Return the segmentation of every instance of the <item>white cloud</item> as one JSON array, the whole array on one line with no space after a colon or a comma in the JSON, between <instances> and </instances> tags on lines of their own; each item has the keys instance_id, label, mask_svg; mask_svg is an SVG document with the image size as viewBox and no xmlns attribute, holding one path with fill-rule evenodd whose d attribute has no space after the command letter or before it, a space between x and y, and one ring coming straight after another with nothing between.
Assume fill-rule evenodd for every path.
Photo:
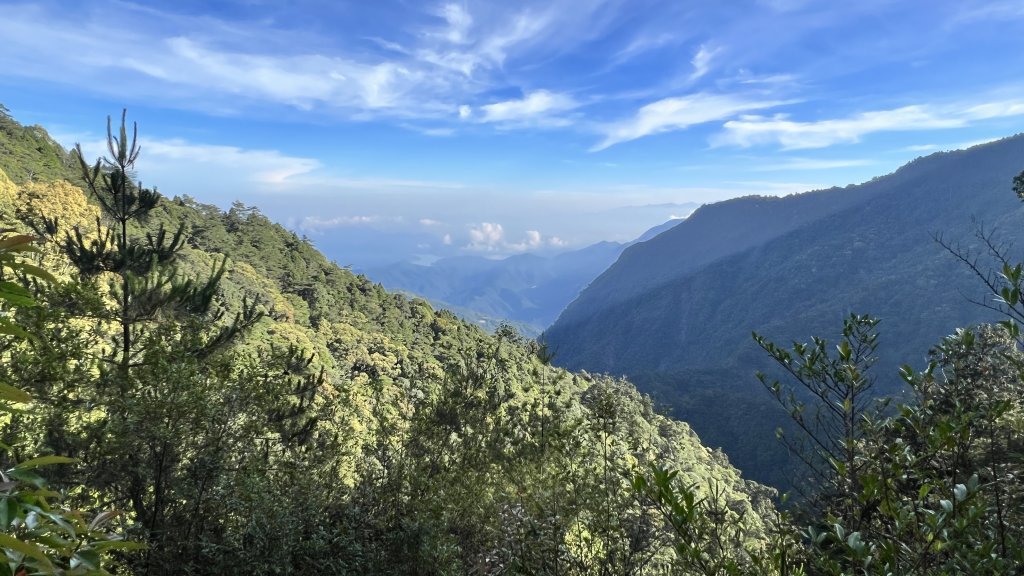
<instances>
[{"instance_id":1,"label":"white cloud","mask_svg":"<svg viewBox=\"0 0 1024 576\"><path fill-rule=\"evenodd\" d=\"M442 243L447 246L449 246L454 242L450 233L446 233L442 238Z\"/></svg>"},{"instance_id":2,"label":"white cloud","mask_svg":"<svg viewBox=\"0 0 1024 576\"><path fill-rule=\"evenodd\" d=\"M140 138L141 153L137 168L147 184L156 183L165 193L197 195L201 193L227 201L252 192L275 193L306 193L315 190L317 194L335 195L352 191L362 193L432 193L451 192L465 189L467 185L457 182L362 176L344 176L333 174L316 159L289 155L276 150L249 149L226 145L199 143L178 139ZM56 139L68 148L73 147L76 140L81 140L84 155L91 160L108 154L105 140L96 139L92 134L65 134ZM165 189L168 182L175 184Z\"/></svg>"},{"instance_id":3,"label":"white cloud","mask_svg":"<svg viewBox=\"0 0 1024 576\"><path fill-rule=\"evenodd\" d=\"M428 227L438 226L442 224L440 221L428 218L421 218L418 223L423 226Z\"/></svg>"},{"instance_id":4,"label":"white cloud","mask_svg":"<svg viewBox=\"0 0 1024 576\"><path fill-rule=\"evenodd\" d=\"M426 136L435 137L449 137L455 135L456 132L454 128L449 127L427 126L422 126L414 124L403 123L399 126L408 130L413 131Z\"/></svg>"},{"instance_id":5,"label":"white cloud","mask_svg":"<svg viewBox=\"0 0 1024 576\"><path fill-rule=\"evenodd\" d=\"M779 106L788 103L781 101L760 101L744 99L736 96L698 93L687 96L663 99L646 105L640 108L633 118L604 127L605 138L590 150L599 151L617 144L664 132L685 129L691 126L731 117L742 112Z\"/></svg>"},{"instance_id":6,"label":"white cloud","mask_svg":"<svg viewBox=\"0 0 1024 576\"><path fill-rule=\"evenodd\" d=\"M458 115L460 119L464 120L469 118L472 114L472 110L470 106L466 105L460 105L458 109Z\"/></svg>"},{"instance_id":7,"label":"white cloud","mask_svg":"<svg viewBox=\"0 0 1024 576\"><path fill-rule=\"evenodd\" d=\"M770 117L750 116L726 122L724 126L725 131L713 139L714 144L747 147L760 144L777 143L786 149L822 148L838 143L856 143L865 134L882 131L897 131L959 127L966 123L963 119L937 117L924 106L908 106L891 110L865 112L848 118L806 122L793 121L783 114Z\"/></svg>"},{"instance_id":8,"label":"white cloud","mask_svg":"<svg viewBox=\"0 0 1024 576\"><path fill-rule=\"evenodd\" d=\"M791 74L780 74L758 75L753 74L748 70L745 69L740 71L735 80L741 84L750 85L773 86L792 85L800 81L799 75Z\"/></svg>"},{"instance_id":9,"label":"white cloud","mask_svg":"<svg viewBox=\"0 0 1024 576\"><path fill-rule=\"evenodd\" d=\"M522 239L516 242L509 241L506 237L504 227L497 223L484 222L469 228L469 243L464 247L470 251L497 253L518 253L550 247L562 247L568 244L558 237L547 238L538 230L526 230Z\"/></svg>"},{"instance_id":10,"label":"white cloud","mask_svg":"<svg viewBox=\"0 0 1024 576\"><path fill-rule=\"evenodd\" d=\"M481 106L482 117L480 121L485 122L512 123L535 122L542 121L557 122L554 116L560 113L568 111L580 106L575 100L566 94L553 93L546 90L538 90L525 95L522 99L509 100Z\"/></svg>"},{"instance_id":11,"label":"white cloud","mask_svg":"<svg viewBox=\"0 0 1024 576\"><path fill-rule=\"evenodd\" d=\"M180 139L161 140L143 139L141 145L143 150L142 161L147 165L162 163L171 163L206 164L219 166L248 176L251 181L269 184L280 184L293 177L310 173L320 167L320 163L316 159L288 156L273 150L264 150L244 149L232 146L191 143Z\"/></svg>"},{"instance_id":12,"label":"white cloud","mask_svg":"<svg viewBox=\"0 0 1024 576\"><path fill-rule=\"evenodd\" d=\"M340 216L328 218L316 216L307 216L300 221L297 227L300 231L308 233L317 233L328 229L347 226L353 226L366 225L376 223L382 220L381 216L371 215L358 215L354 216Z\"/></svg>"},{"instance_id":13,"label":"white cloud","mask_svg":"<svg viewBox=\"0 0 1024 576\"><path fill-rule=\"evenodd\" d=\"M205 177L211 173L234 177L242 176L243 180L252 183L272 185L280 185L300 176L304 176L322 167L317 159L287 155L275 150L247 149L233 146L190 142L182 139L163 139L140 138L141 155L139 161L139 170L142 174L185 172ZM81 143L84 155L91 159L109 155L105 140L84 139L81 134L58 139L69 148L75 144L72 140L83 139Z\"/></svg>"},{"instance_id":14,"label":"white cloud","mask_svg":"<svg viewBox=\"0 0 1024 576\"><path fill-rule=\"evenodd\" d=\"M1010 100L967 105L937 107L926 105L912 105L894 109L864 112L849 117L814 121L793 121L787 115L763 116L749 116L726 122L722 133L713 138L713 144L746 147L764 144L779 144L785 149L821 148L841 143L857 143L867 134L882 132L928 130L964 127L975 121L1001 117L1024 115L1024 101Z\"/></svg>"},{"instance_id":15,"label":"white cloud","mask_svg":"<svg viewBox=\"0 0 1024 576\"><path fill-rule=\"evenodd\" d=\"M534 5L512 5L485 9L479 22L469 11L470 3L448 2L432 11L443 20L443 26L413 28L399 37L364 37L356 49L351 43L277 26L273 18L242 23L176 13L171 6L165 9L118 3L121 26L118 35L109 35L108 2L91 3L73 16L51 4L7 6L0 21L0 37L5 39L0 64L9 75L45 79L117 95L121 102L143 99L153 105L170 102L208 112L237 113L255 105L274 104L365 119L376 117L451 119L454 112L466 117L458 102L471 103L496 86L513 87L502 70L508 57L532 54L548 57L547 48L581 42L602 2L585 7L559 1ZM111 83L104 80L128 70L126 82ZM417 14L413 13L397 26L419 22Z\"/></svg>"},{"instance_id":16,"label":"white cloud","mask_svg":"<svg viewBox=\"0 0 1024 576\"><path fill-rule=\"evenodd\" d=\"M701 44L697 52L691 60L694 70L691 76L691 80L696 80L707 74L710 69L712 61L722 48L712 46L706 44Z\"/></svg>"},{"instance_id":17,"label":"white cloud","mask_svg":"<svg viewBox=\"0 0 1024 576\"><path fill-rule=\"evenodd\" d=\"M1013 116L1024 114L1024 101L1018 100L1009 100L984 103L972 106L966 109L963 114L967 119L977 120Z\"/></svg>"},{"instance_id":18,"label":"white cloud","mask_svg":"<svg viewBox=\"0 0 1024 576\"><path fill-rule=\"evenodd\" d=\"M544 246L544 240L542 235L539 231L533 230L527 230L523 240L517 243L510 244L506 245L509 250L517 252L523 252L540 248Z\"/></svg>"},{"instance_id":19,"label":"white cloud","mask_svg":"<svg viewBox=\"0 0 1024 576\"><path fill-rule=\"evenodd\" d=\"M464 44L469 42L468 37L468 33L472 25L473 20L467 9L459 4L450 3L445 5L441 8L440 15L446 22L448 26L440 35L444 40L454 44Z\"/></svg>"},{"instance_id":20,"label":"white cloud","mask_svg":"<svg viewBox=\"0 0 1024 576\"><path fill-rule=\"evenodd\" d=\"M665 33L657 34L643 33L632 40L626 47L615 54L612 63L616 65L642 54L681 42L680 35Z\"/></svg>"},{"instance_id":21,"label":"white cloud","mask_svg":"<svg viewBox=\"0 0 1024 576\"><path fill-rule=\"evenodd\" d=\"M504 230L501 224L484 222L478 225L470 227L469 232L470 244L466 247L472 250L483 251L496 251L500 249L504 243Z\"/></svg>"}]
</instances>

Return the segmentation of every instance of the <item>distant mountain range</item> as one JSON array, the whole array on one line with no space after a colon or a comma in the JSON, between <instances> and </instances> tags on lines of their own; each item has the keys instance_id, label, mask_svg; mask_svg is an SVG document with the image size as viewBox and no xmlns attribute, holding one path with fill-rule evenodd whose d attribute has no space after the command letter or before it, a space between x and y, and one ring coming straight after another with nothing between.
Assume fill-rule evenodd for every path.
<instances>
[{"instance_id":1,"label":"distant mountain range","mask_svg":"<svg viewBox=\"0 0 1024 576\"><path fill-rule=\"evenodd\" d=\"M984 254L976 235L978 225L996 231L1000 242L1020 239L1024 230L1024 208L1011 191L1011 179L1024 168L1024 135L964 150L934 154L909 163L892 174L858 185L782 197L746 197L701 207L686 220L650 240L626 248L616 262L588 286L543 335L562 367L625 375L673 409L675 416L689 422L707 444L723 447L734 463L755 479L784 486L780 463L786 460L771 432L786 420L754 377L755 370L771 368L766 356L751 339L752 329L784 345L818 335L834 341L851 311L881 317L880 360L875 369L879 394L900 392L896 367L905 362L922 369L928 349L957 327L993 318L965 297L985 298L977 278L934 240L937 233L976 254Z\"/></svg>"},{"instance_id":2,"label":"distant mountain range","mask_svg":"<svg viewBox=\"0 0 1024 576\"><path fill-rule=\"evenodd\" d=\"M534 337L553 322L561 311L595 278L612 264L626 247L652 238L682 221L676 218L651 229L630 243L600 242L581 249L550 256L543 256L527 253L500 259L490 259L479 256L462 256L439 259L430 266L405 262L362 270L367 276L387 288L423 297L439 308L446 308L486 328L493 328L505 321L526 335Z\"/></svg>"}]
</instances>

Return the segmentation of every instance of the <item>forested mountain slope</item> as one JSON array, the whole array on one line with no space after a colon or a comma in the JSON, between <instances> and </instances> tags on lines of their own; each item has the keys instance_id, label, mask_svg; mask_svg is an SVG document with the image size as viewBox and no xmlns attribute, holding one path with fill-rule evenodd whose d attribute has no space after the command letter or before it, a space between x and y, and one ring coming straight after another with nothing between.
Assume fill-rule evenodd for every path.
<instances>
[{"instance_id":1,"label":"forested mountain slope","mask_svg":"<svg viewBox=\"0 0 1024 576\"><path fill-rule=\"evenodd\" d=\"M681 471L681 480L720 504L725 515L744 526L748 543L765 537L772 491L743 479L720 451L707 450L686 424L667 419L626 381L569 372L548 365L543 350L508 329L492 335L420 300L393 293L324 259L311 245L249 207L237 205L226 212L188 198L152 198L131 187L126 240L115 239L116 219L82 191L77 157L58 148L38 127L23 128L4 114L2 163L18 175L16 181L0 171L0 217L3 227L36 232L50 239L34 259L59 279L51 285L24 280L40 304L18 311L18 319L36 337L3 341L0 380L36 397L33 409L0 415L0 441L13 449L2 456L4 465L41 454L62 454L79 460L50 474L72 504L92 510L119 509L122 532L149 545L147 553L120 558L137 573L263 573L378 574L541 573L555 566L558 574L634 573L672 564L671 526L633 492L632 477L653 462ZM101 179L119 174L108 167L94 173ZM55 170L70 180L42 178Z\"/></svg>"},{"instance_id":2,"label":"forested mountain slope","mask_svg":"<svg viewBox=\"0 0 1024 576\"><path fill-rule=\"evenodd\" d=\"M964 295L990 300L976 277L934 240L936 233L976 255L986 254L976 235L979 226L996 233L997 242L1018 240L1024 227L1024 211L1008 188L1024 157L1024 137L1019 136L965 150L935 154L912 162L892 174L861 185L781 198L744 198L703 207L683 223L648 242L631 247L566 310L544 336L560 366L626 375L675 409L674 415L691 423L705 441L723 448L740 468L763 481L781 482L771 431L782 421L770 397L750 374L766 365L766 356L749 337L754 330L778 342L801 340L813 333L834 340L841 319L855 311L880 317L881 355L874 372L881 377L880 395L899 391L895 368L902 363L922 365L927 349L957 327L989 318Z\"/></svg>"}]
</instances>

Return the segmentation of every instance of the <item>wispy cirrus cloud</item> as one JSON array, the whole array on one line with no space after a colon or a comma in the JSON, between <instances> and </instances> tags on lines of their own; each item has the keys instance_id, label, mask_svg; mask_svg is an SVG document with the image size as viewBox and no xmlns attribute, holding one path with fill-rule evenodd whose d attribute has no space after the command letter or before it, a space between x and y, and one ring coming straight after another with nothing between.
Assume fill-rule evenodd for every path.
<instances>
[{"instance_id":1,"label":"wispy cirrus cloud","mask_svg":"<svg viewBox=\"0 0 1024 576\"><path fill-rule=\"evenodd\" d=\"M611 65L616 66L631 59L644 54L679 44L683 40L680 35L666 32L658 33L651 33L646 31L631 40L626 46L614 54L611 59Z\"/></svg>"},{"instance_id":2,"label":"wispy cirrus cloud","mask_svg":"<svg viewBox=\"0 0 1024 576\"><path fill-rule=\"evenodd\" d=\"M498 7L471 2L445 3L405 12L387 36L368 34L359 38L362 46L276 26L271 19L249 23L246 28L210 17L195 17L132 4L116 4L124 22L117 35L109 35L108 1L85 6L73 15L48 2L6 6L0 24L0 36L6 40L0 63L8 73L85 86L96 91L115 90L122 95L173 101L190 108L233 110L256 105L284 105L298 110L334 113L361 120L378 117L409 119L457 119L459 106L500 85L509 85L504 67L511 57L543 56L579 42L602 27L597 20L604 5L618 0L594 0L582 3L560 0ZM115 86L101 80L114 72L131 73L130 80Z\"/></svg>"},{"instance_id":3,"label":"wispy cirrus cloud","mask_svg":"<svg viewBox=\"0 0 1024 576\"><path fill-rule=\"evenodd\" d=\"M466 7L460 4L452 3L447 3L442 6L439 11L439 15L445 20L447 27L439 33L428 33L428 35L435 35L452 44L464 44L469 43L469 32L474 20Z\"/></svg>"},{"instance_id":4,"label":"wispy cirrus cloud","mask_svg":"<svg viewBox=\"0 0 1024 576\"><path fill-rule=\"evenodd\" d=\"M183 170L195 172L207 172L233 175L241 181L257 184L272 185L283 184L297 177L309 175L322 167L321 162L317 159L289 155L276 150L264 149L249 149L233 146L191 142L181 139L163 139L141 138L139 144L144 152L140 158L140 170L148 174L155 170L157 174ZM55 138L69 149L79 142L86 158L97 158L109 155L106 142L89 135L62 135Z\"/></svg>"},{"instance_id":5,"label":"wispy cirrus cloud","mask_svg":"<svg viewBox=\"0 0 1024 576\"><path fill-rule=\"evenodd\" d=\"M693 81L705 76L710 71L712 62L721 51L721 47L717 47L707 43L700 45L697 51L691 60L694 70L690 77Z\"/></svg>"},{"instance_id":6,"label":"wispy cirrus cloud","mask_svg":"<svg viewBox=\"0 0 1024 576\"><path fill-rule=\"evenodd\" d=\"M479 107L479 122L517 125L524 124L551 126L563 126L570 122L559 115L579 107L581 104L567 94L553 93L546 90L538 90L526 94L523 98L503 101L485 105ZM472 111L463 115L465 119L472 117Z\"/></svg>"},{"instance_id":7,"label":"wispy cirrus cloud","mask_svg":"<svg viewBox=\"0 0 1024 576\"><path fill-rule=\"evenodd\" d=\"M309 109L320 103L334 106L368 110L376 110L403 107L413 88L421 88L430 83L421 71L392 62L366 64L343 58L318 55L274 56L217 50L185 37L176 37L166 40L167 51L152 64L162 70L159 79L172 81L176 84L190 84L202 89L265 99L280 102L303 109Z\"/></svg>"},{"instance_id":8,"label":"wispy cirrus cloud","mask_svg":"<svg viewBox=\"0 0 1024 576\"><path fill-rule=\"evenodd\" d=\"M148 156L145 161L154 163L159 162L184 162L192 164L209 164L236 171L241 174L247 174L250 179L256 182L271 184L280 184L291 178L310 173L321 167L321 163L315 159L291 156L272 150L245 149L231 146L190 143L180 139L169 140L144 140L142 144Z\"/></svg>"},{"instance_id":9,"label":"wispy cirrus cloud","mask_svg":"<svg viewBox=\"0 0 1024 576\"><path fill-rule=\"evenodd\" d=\"M788 102L780 100L758 100L723 94L697 93L692 95L664 99L648 104L640 108L633 117L619 122L604 126L602 130L605 136L603 140L591 148L591 151L599 151L621 143L668 131L683 130L691 126L726 119L747 111L777 107Z\"/></svg>"},{"instance_id":10,"label":"wispy cirrus cloud","mask_svg":"<svg viewBox=\"0 0 1024 576\"><path fill-rule=\"evenodd\" d=\"M863 112L846 117L811 121L792 120L789 115L759 116L748 116L725 122L723 131L712 139L713 145L745 147L769 144L776 144L787 150L821 148L843 143L857 143L866 135L879 132L918 131L967 127L974 121L1003 117L1024 115L1024 100L1003 100L983 103L939 106L925 105L912 105L892 109Z\"/></svg>"},{"instance_id":11,"label":"wispy cirrus cloud","mask_svg":"<svg viewBox=\"0 0 1024 576\"><path fill-rule=\"evenodd\" d=\"M249 191L284 194L309 190L317 190L323 193L356 192L425 192L456 191L465 189L464 183L452 181L410 179L372 175L362 176L346 176L326 167L317 159L291 155L272 149L253 149L175 139L140 138L141 153L138 170L157 183L173 180L173 174L188 173L198 181L208 182L228 194L240 189ZM85 156L91 159L109 155L105 141L90 134L68 134L55 137L66 147L72 148L76 141L80 141ZM187 193L192 195L192 190L171 190L170 194Z\"/></svg>"},{"instance_id":12,"label":"wispy cirrus cloud","mask_svg":"<svg viewBox=\"0 0 1024 576\"><path fill-rule=\"evenodd\" d=\"M952 19L953 23L975 23L979 21L1017 19L1024 18L1024 5L1015 0L987 0L983 2L964 2L960 4Z\"/></svg>"}]
</instances>

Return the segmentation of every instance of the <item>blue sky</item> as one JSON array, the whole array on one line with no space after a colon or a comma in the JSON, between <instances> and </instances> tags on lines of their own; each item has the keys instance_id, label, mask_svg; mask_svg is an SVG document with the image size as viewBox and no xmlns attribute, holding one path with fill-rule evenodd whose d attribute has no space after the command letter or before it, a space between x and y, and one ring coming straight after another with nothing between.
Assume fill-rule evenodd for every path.
<instances>
[{"instance_id":1,"label":"blue sky","mask_svg":"<svg viewBox=\"0 0 1024 576\"><path fill-rule=\"evenodd\" d=\"M0 2L0 100L21 122L41 124L65 145L78 141L97 154L106 116L127 107L145 139L139 175L169 195L186 194L224 207L239 199L311 238L340 263L367 265L403 258L564 250L602 240L625 240L698 204L749 194L783 194L862 181L886 173L916 156L1018 133L1024 123L1024 2L959 0L842 2L802 0L696 1L670 0L364 1L108 2Z\"/></svg>"}]
</instances>

